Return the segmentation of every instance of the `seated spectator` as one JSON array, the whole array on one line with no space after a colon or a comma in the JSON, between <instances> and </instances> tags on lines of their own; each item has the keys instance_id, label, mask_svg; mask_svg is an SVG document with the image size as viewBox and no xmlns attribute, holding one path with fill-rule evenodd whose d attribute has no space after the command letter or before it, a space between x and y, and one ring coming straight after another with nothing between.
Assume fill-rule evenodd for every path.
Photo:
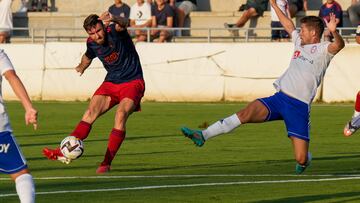
<instances>
[{"instance_id":1,"label":"seated spectator","mask_svg":"<svg viewBox=\"0 0 360 203\"><path fill-rule=\"evenodd\" d=\"M163 0L155 0L155 2L152 6L152 12L151 10L152 16L152 27L157 28L172 28L174 24L174 12L170 5ZM170 40L173 35L173 31L171 30L152 30L151 35L153 39L157 39L158 42L165 42L169 40Z\"/></svg>"},{"instance_id":2,"label":"seated spectator","mask_svg":"<svg viewBox=\"0 0 360 203\"><path fill-rule=\"evenodd\" d=\"M170 4L172 7L176 7L177 25L179 27L185 27L185 19L190 16L189 15L191 12L197 10L197 1L195 0L170 0Z\"/></svg>"},{"instance_id":3,"label":"seated spectator","mask_svg":"<svg viewBox=\"0 0 360 203\"><path fill-rule=\"evenodd\" d=\"M111 15L118 16L126 18L129 18L130 12L130 8L127 4L122 2L122 0L114 0L114 4L111 6L110 6L108 10Z\"/></svg>"},{"instance_id":4,"label":"seated spectator","mask_svg":"<svg viewBox=\"0 0 360 203\"><path fill-rule=\"evenodd\" d=\"M337 27L342 27L342 21L343 15L341 6L334 0L326 0L326 4L325 2L321 7L319 11L319 17L320 17L327 20L325 21L329 21L330 19L330 13L332 13L335 15L336 19ZM330 41L331 41L333 37L332 37L331 33L327 30L324 31L324 36L325 40Z\"/></svg>"},{"instance_id":5,"label":"seated spectator","mask_svg":"<svg viewBox=\"0 0 360 203\"><path fill-rule=\"evenodd\" d=\"M277 42L284 41L289 41L290 36L289 35L285 30L274 30L272 29L271 33L271 37L272 41L279 41ZM279 19L273 7L271 7L271 28L283 28L282 24L281 24ZM280 9L286 16L290 17L289 5L287 0L276 0L276 3Z\"/></svg>"},{"instance_id":6,"label":"seated spectator","mask_svg":"<svg viewBox=\"0 0 360 203\"><path fill-rule=\"evenodd\" d=\"M289 0L289 9L291 17L292 18L294 18L299 11L305 11L305 13L308 9L308 1L306 0Z\"/></svg>"},{"instance_id":7,"label":"seated spectator","mask_svg":"<svg viewBox=\"0 0 360 203\"><path fill-rule=\"evenodd\" d=\"M10 41L11 32L13 28L12 13L11 7L12 1L13 0L1 0L0 3L0 43L9 43Z\"/></svg>"},{"instance_id":8,"label":"seated spectator","mask_svg":"<svg viewBox=\"0 0 360 203\"><path fill-rule=\"evenodd\" d=\"M17 12L23 13L28 11L27 4L28 4L27 0L21 0L21 2L19 10Z\"/></svg>"},{"instance_id":9,"label":"seated spectator","mask_svg":"<svg viewBox=\"0 0 360 203\"><path fill-rule=\"evenodd\" d=\"M29 3L30 7L29 11L48 11L48 0L29 0Z\"/></svg>"},{"instance_id":10,"label":"seated spectator","mask_svg":"<svg viewBox=\"0 0 360 203\"><path fill-rule=\"evenodd\" d=\"M140 28L151 27L152 18L151 17L151 6L148 2L144 2L144 0L137 0L137 2L131 7L130 14L130 26L133 28ZM146 41L147 39L147 34L146 30L135 30L136 40L137 42L142 41Z\"/></svg>"},{"instance_id":11,"label":"seated spectator","mask_svg":"<svg viewBox=\"0 0 360 203\"><path fill-rule=\"evenodd\" d=\"M354 26L356 26L359 21L360 23L360 0L352 0L351 5L348 9L348 12L351 23Z\"/></svg>"},{"instance_id":12,"label":"seated spectator","mask_svg":"<svg viewBox=\"0 0 360 203\"><path fill-rule=\"evenodd\" d=\"M253 17L257 17L262 16L265 10L267 10L268 6L268 0L247 0L246 4L242 5L239 10L240 11L244 11L244 12L241 17L240 17L236 23L237 24L232 24L224 23L225 28L240 28L244 26L249 19ZM234 31L236 32L228 30L234 35L238 35L238 32Z\"/></svg>"}]
</instances>

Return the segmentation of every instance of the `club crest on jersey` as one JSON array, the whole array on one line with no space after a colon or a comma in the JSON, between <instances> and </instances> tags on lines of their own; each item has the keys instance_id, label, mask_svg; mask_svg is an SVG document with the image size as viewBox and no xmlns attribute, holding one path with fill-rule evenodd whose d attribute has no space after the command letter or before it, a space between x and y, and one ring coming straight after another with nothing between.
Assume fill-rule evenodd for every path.
<instances>
[{"instance_id":1,"label":"club crest on jersey","mask_svg":"<svg viewBox=\"0 0 360 203\"><path fill-rule=\"evenodd\" d=\"M317 46L315 45L311 48L311 52L312 54L316 52L317 50Z\"/></svg>"},{"instance_id":2,"label":"club crest on jersey","mask_svg":"<svg viewBox=\"0 0 360 203\"><path fill-rule=\"evenodd\" d=\"M113 63L114 61L118 60L119 56L120 55L116 52L112 52L112 53L104 58L105 61L109 64Z\"/></svg>"},{"instance_id":3,"label":"club crest on jersey","mask_svg":"<svg viewBox=\"0 0 360 203\"><path fill-rule=\"evenodd\" d=\"M0 153L7 153L10 146L10 143L6 143L8 144L0 144Z\"/></svg>"},{"instance_id":4,"label":"club crest on jersey","mask_svg":"<svg viewBox=\"0 0 360 203\"><path fill-rule=\"evenodd\" d=\"M301 52L297 50L296 50L293 55L293 59L296 59L300 56Z\"/></svg>"}]
</instances>

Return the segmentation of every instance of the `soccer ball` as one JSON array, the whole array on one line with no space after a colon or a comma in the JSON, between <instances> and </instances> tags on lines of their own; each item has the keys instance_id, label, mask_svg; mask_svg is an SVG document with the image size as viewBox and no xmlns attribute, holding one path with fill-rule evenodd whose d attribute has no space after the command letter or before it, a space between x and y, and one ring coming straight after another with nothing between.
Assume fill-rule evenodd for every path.
<instances>
[{"instance_id":1,"label":"soccer ball","mask_svg":"<svg viewBox=\"0 0 360 203\"><path fill-rule=\"evenodd\" d=\"M77 138L73 136L68 136L63 139L60 145L60 149L62 153L65 157L69 159L74 160L80 157L83 153L84 149L83 142Z\"/></svg>"}]
</instances>

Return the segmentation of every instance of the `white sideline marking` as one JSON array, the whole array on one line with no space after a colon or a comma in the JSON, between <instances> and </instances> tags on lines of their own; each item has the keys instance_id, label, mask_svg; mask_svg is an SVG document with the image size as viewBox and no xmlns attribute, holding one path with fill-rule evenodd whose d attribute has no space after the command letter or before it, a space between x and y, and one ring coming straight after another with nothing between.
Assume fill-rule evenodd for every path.
<instances>
[{"instance_id":1,"label":"white sideline marking","mask_svg":"<svg viewBox=\"0 0 360 203\"><path fill-rule=\"evenodd\" d=\"M314 179L310 179L288 180L265 181L252 181L236 182L214 183L208 183L190 184L168 185L141 186L135 187L116 188L100 189L78 190L69 190L55 191L41 192L37 192L36 195L56 194L73 193L78 193L101 192L116 191L139 190L156 189L167 188L182 188L189 187L210 186L214 186L237 185L260 184L288 183L309 182L319 182L332 181L347 180L351 180L360 179L360 177L344 177L340 178L334 178ZM8 194L0 194L0 197L18 196L17 195L16 193L10 193Z\"/></svg>"},{"instance_id":2,"label":"white sideline marking","mask_svg":"<svg viewBox=\"0 0 360 203\"><path fill-rule=\"evenodd\" d=\"M155 178L186 178L209 177L360 177L360 174L322 174L306 175L284 174L201 174L187 175L176 174L172 175L131 175L125 176L127 175L121 176L76 176L42 177L33 177L34 180L58 180L65 179L63 180L70 179L133 179L150 178L148 179ZM11 180L11 178L0 178L0 180Z\"/></svg>"},{"instance_id":3,"label":"white sideline marking","mask_svg":"<svg viewBox=\"0 0 360 203\"><path fill-rule=\"evenodd\" d=\"M70 176L48 177L33 177L33 179L38 180L43 180L76 179L126 179L149 178L186 178L209 177L360 177L360 174L330 174L306 175L284 174L230 174L206 174L184 175L178 175L174 174L176 175L145 175L113 176ZM0 180L11 180L11 178L0 178Z\"/></svg>"}]
</instances>

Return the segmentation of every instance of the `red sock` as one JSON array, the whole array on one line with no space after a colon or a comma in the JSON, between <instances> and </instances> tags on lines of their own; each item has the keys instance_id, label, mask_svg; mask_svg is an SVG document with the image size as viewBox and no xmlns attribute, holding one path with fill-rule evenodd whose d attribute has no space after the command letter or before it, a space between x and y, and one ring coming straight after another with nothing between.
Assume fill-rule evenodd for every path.
<instances>
[{"instance_id":1,"label":"red sock","mask_svg":"<svg viewBox=\"0 0 360 203\"><path fill-rule=\"evenodd\" d=\"M113 128L109 137L108 145L107 150L105 155L104 160L101 164L102 166L106 165L110 165L122 143L125 138L125 131L120 130Z\"/></svg>"},{"instance_id":2,"label":"red sock","mask_svg":"<svg viewBox=\"0 0 360 203\"><path fill-rule=\"evenodd\" d=\"M73 132L69 135L74 136L79 139L82 140L86 139L89 134L89 133L91 129L91 124L88 123L84 121L80 121Z\"/></svg>"},{"instance_id":3,"label":"red sock","mask_svg":"<svg viewBox=\"0 0 360 203\"><path fill-rule=\"evenodd\" d=\"M359 91L356 98L355 107L355 111L360 112L360 93Z\"/></svg>"}]
</instances>

